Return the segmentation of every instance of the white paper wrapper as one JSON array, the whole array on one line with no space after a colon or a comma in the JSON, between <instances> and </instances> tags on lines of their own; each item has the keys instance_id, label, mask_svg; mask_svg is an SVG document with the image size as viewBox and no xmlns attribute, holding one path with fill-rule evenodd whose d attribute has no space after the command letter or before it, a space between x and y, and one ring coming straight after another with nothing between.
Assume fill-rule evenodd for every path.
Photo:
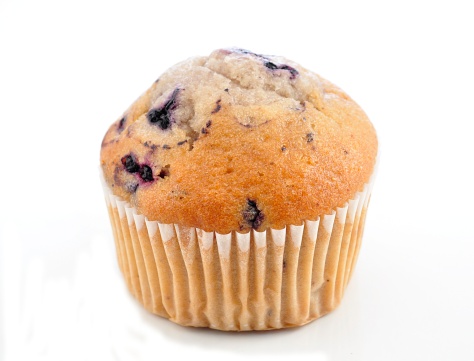
<instances>
[{"instance_id":1,"label":"white paper wrapper","mask_svg":"<svg viewBox=\"0 0 474 361\"><path fill-rule=\"evenodd\" d=\"M245 234L234 232L224 234L148 220L128 204L114 195L104 183L104 191L113 231L119 265L130 291L149 311L182 325L228 330L265 330L303 325L333 310L340 302L355 266L360 248L366 214L373 182L373 175L371 181L343 207L316 220L309 220L300 225L290 225L283 229L269 229L263 232L252 231Z\"/></svg>"}]
</instances>

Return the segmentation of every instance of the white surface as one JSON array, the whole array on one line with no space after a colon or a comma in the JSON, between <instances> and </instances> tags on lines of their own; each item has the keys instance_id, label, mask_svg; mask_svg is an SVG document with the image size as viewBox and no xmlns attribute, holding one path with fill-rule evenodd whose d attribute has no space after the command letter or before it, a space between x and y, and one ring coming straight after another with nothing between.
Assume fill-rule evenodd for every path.
<instances>
[{"instance_id":1,"label":"white surface","mask_svg":"<svg viewBox=\"0 0 474 361\"><path fill-rule=\"evenodd\" d=\"M366 360L473 360L474 277L473 186L474 65L472 12L467 1L433 2L312 2L292 1L186 2L96 1L68 2L0 1L0 188L2 192L0 215L0 360L157 360L165 357L190 356L197 359L259 359ZM273 332L240 334L184 328L145 313L124 289L113 254L113 243L97 172L100 143L109 124L168 67L185 58L228 46L239 46L261 53L282 54L317 72L346 90L366 111L376 127L383 148L358 266L339 310L300 329Z\"/></svg>"}]
</instances>

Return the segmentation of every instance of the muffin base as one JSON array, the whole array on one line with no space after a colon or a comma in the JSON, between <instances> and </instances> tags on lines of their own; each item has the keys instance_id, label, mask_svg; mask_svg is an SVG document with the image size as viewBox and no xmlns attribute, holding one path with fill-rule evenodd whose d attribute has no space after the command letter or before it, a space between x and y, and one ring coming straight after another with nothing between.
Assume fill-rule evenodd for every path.
<instances>
[{"instance_id":1,"label":"muffin base","mask_svg":"<svg viewBox=\"0 0 474 361\"><path fill-rule=\"evenodd\" d=\"M104 191L115 242L119 267L133 296L149 311L184 326L205 327L228 331L266 330L300 326L320 317L335 309L339 304L355 267L361 244L367 210L373 182L371 181L344 206L313 221L308 219L301 225L290 225L282 229L268 229L262 232L253 231L243 234L236 232L223 234L172 224L164 224L148 220L127 203L114 195L104 182Z\"/></svg>"}]
</instances>

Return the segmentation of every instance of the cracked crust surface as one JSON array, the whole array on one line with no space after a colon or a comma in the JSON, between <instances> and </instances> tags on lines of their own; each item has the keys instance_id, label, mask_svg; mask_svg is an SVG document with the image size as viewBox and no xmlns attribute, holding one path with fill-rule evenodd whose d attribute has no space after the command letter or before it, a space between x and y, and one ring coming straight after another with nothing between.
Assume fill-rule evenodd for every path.
<instances>
[{"instance_id":1,"label":"cracked crust surface","mask_svg":"<svg viewBox=\"0 0 474 361\"><path fill-rule=\"evenodd\" d=\"M344 92L323 78L284 58L259 55L240 49L220 49L208 56L192 58L176 65L163 74L109 129L104 138L101 150L101 164L106 182L115 194L127 201L149 219L225 233L235 230L244 232L250 229L282 228L289 224L300 224L305 220L313 220L343 205L363 188L373 172L377 151L377 138L374 128L361 108Z\"/></svg>"}]
</instances>

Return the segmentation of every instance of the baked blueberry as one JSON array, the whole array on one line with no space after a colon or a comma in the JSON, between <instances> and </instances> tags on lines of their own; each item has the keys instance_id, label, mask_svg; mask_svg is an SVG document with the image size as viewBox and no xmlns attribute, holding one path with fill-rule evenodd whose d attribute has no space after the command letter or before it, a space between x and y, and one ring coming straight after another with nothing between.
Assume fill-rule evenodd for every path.
<instances>
[{"instance_id":1,"label":"baked blueberry","mask_svg":"<svg viewBox=\"0 0 474 361\"><path fill-rule=\"evenodd\" d=\"M120 133L123 131L126 120L126 117L123 117L119 122L117 127L117 131Z\"/></svg>"},{"instance_id":2,"label":"baked blueberry","mask_svg":"<svg viewBox=\"0 0 474 361\"><path fill-rule=\"evenodd\" d=\"M221 99L219 99L216 103L216 107L214 109L211 113L213 114L218 112L221 108L221 104L220 106Z\"/></svg>"},{"instance_id":3,"label":"baked blueberry","mask_svg":"<svg viewBox=\"0 0 474 361\"><path fill-rule=\"evenodd\" d=\"M264 214L259 210L255 201L250 199L247 199L247 204L243 212L243 218L247 223L250 226L255 229L258 229L259 227L262 223L264 219Z\"/></svg>"},{"instance_id":4,"label":"baked blueberry","mask_svg":"<svg viewBox=\"0 0 474 361\"><path fill-rule=\"evenodd\" d=\"M299 73L296 69L287 65L276 65L275 63L268 61L264 63L265 67L266 67L271 70L285 70L290 72L290 79L294 79Z\"/></svg>"},{"instance_id":5,"label":"baked blueberry","mask_svg":"<svg viewBox=\"0 0 474 361\"><path fill-rule=\"evenodd\" d=\"M296 69L290 66L284 64L278 65L274 63L267 57L263 55L250 52L250 51L243 49L235 49L235 51L244 54L252 55L264 61L264 66L271 70L285 70L290 72L290 79L294 79L299 73Z\"/></svg>"},{"instance_id":6,"label":"baked blueberry","mask_svg":"<svg viewBox=\"0 0 474 361\"><path fill-rule=\"evenodd\" d=\"M152 170L148 165L144 165L140 167L139 172L140 178L145 182L150 182L154 180Z\"/></svg>"},{"instance_id":7,"label":"baked blueberry","mask_svg":"<svg viewBox=\"0 0 474 361\"><path fill-rule=\"evenodd\" d=\"M271 62L267 62L263 64L268 68L272 70L278 69L278 66L275 64Z\"/></svg>"},{"instance_id":8,"label":"baked blueberry","mask_svg":"<svg viewBox=\"0 0 474 361\"><path fill-rule=\"evenodd\" d=\"M135 193L138 188L139 184L136 182L129 182L125 184L125 189L130 193Z\"/></svg>"},{"instance_id":9,"label":"baked blueberry","mask_svg":"<svg viewBox=\"0 0 474 361\"><path fill-rule=\"evenodd\" d=\"M291 75L290 78L290 79L294 79L299 73L296 69L287 65L280 65L279 68L280 69L289 71Z\"/></svg>"},{"instance_id":10,"label":"baked blueberry","mask_svg":"<svg viewBox=\"0 0 474 361\"><path fill-rule=\"evenodd\" d=\"M160 129L164 130L168 129L171 125L172 119L172 111L177 108L177 103L176 99L180 89L176 88L173 92L170 97L165 103L162 107L155 109L150 110L147 115L147 117L150 123L158 125Z\"/></svg>"},{"instance_id":11,"label":"baked blueberry","mask_svg":"<svg viewBox=\"0 0 474 361\"><path fill-rule=\"evenodd\" d=\"M121 158L121 161L124 166L126 171L130 173L135 173L139 171L140 167L132 153Z\"/></svg>"}]
</instances>

